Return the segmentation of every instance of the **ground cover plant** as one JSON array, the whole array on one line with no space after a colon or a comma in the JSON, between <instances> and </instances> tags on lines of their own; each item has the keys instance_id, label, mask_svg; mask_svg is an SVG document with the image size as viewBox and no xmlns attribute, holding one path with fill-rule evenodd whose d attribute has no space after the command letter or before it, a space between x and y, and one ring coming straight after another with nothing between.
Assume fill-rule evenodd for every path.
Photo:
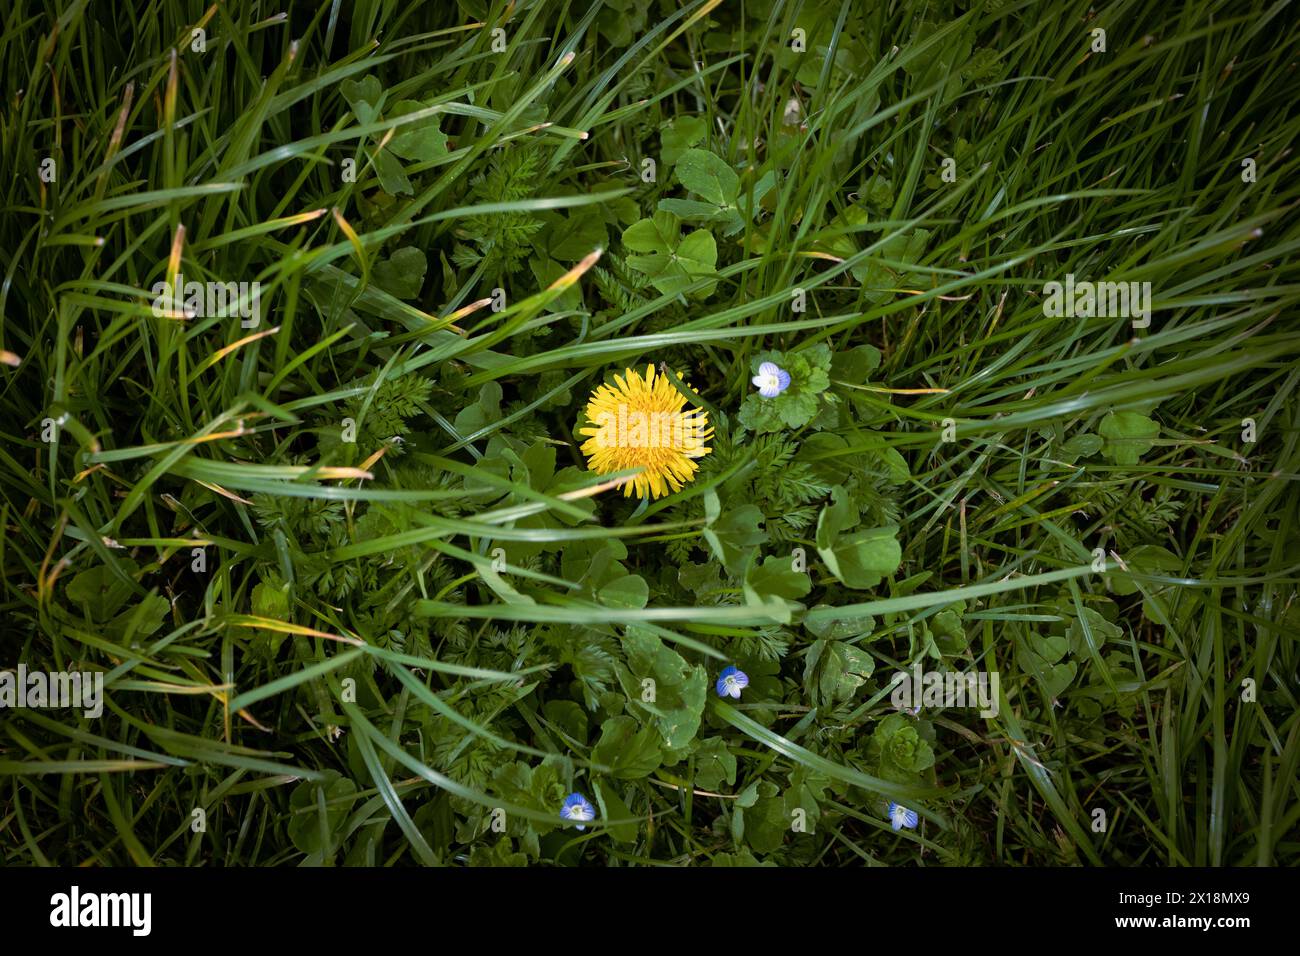
<instances>
[{"instance_id":1,"label":"ground cover plant","mask_svg":"<svg viewBox=\"0 0 1300 956\"><path fill-rule=\"evenodd\" d=\"M606 0L406 3L12 0L2 14L0 317L0 851L8 865L1294 865L1300 855L1297 534L1297 80L1291 3ZM80 701L58 700L57 674L82 678Z\"/></svg>"}]
</instances>

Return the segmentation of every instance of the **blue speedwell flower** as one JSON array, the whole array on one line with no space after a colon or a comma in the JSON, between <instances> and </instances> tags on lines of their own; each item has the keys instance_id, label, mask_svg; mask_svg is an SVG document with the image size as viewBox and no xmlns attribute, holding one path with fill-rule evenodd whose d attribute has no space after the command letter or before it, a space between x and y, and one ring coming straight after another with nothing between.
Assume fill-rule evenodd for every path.
<instances>
[{"instance_id":1,"label":"blue speedwell flower","mask_svg":"<svg viewBox=\"0 0 1300 956\"><path fill-rule=\"evenodd\" d=\"M595 819L595 809L589 800L580 792L575 792L566 797L559 814L567 820L580 821L590 821ZM586 830L580 822L577 826L577 830Z\"/></svg>"},{"instance_id":2,"label":"blue speedwell flower","mask_svg":"<svg viewBox=\"0 0 1300 956\"><path fill-rule=\"evenodd\" d=\"M772 362L763 362L759 368L759 374L752 377L751 381L759 389L760 395L766 398L774 398L789 387L791 380L790 374Z\"/></svg>"},{"instance_id":3,"label":"blue speedwell flower","mask_svg":"<svg viewBox=\"0 0 1300 956\"><path fill-rule=\"evenodd\" d=\"M724 669L716 683L716 689L719 696L724 697L729 696L736 699L740 698L742 690L749 685L749 676L733 665Z\"/></svg>"},{"instance_id":4,"label":"blue speedwell flower","mask_svg":"<svg viewBox=\"0 0 1300 956\"><path fill-rule=\"evenodd\" d=\"M916 812L891 801L888 811L892 827L896 832L902 828L916 828L918 821L918 816Z\"/></svg>"}]
</instances>

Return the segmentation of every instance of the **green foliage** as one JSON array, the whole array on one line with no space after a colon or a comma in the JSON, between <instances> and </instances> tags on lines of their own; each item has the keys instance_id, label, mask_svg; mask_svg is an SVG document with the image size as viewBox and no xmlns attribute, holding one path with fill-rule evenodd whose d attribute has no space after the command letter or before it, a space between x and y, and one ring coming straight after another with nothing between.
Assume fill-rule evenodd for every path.
<instances>
[{"instance_id":1,"label":"green foliage","mask_svg":"<svg viewBox=\"0 0 1300 956\"><path fill-rule=\"evenodd\" d=\"M158 631L166 619L169 608L167 599L157 594L148 594L137 600L129 585L131 575L139 570L137 564L129 559L115 560L116 571L110 571L108 566L93 567L79 573L68 582L67 598L78 605L86 620L115 640L130 641L146 637Z\"/></svg>"},{"instance_id":2,"label":"green foliage","mask_svg":"<svg viewBox=\"0 0 1300 956\"><path fill-rule=\"evenodd\" d=\"M643 710L653 717L653 723L662 733L662 746L669 751L679 751L689 746L698 732L705 702L706 673L701 665L691 665L654 635L639 628L628 627L622 641L628 667L619 670L620 681L633 711ZM647 687L646 680L654 682Z\"/></svg>"},{"instance_id":3,"label":"green foliage","mask_svg":"<svg viewBox=\"0 0 1300 956\"><path fill-rule=\"evenodd\" d=\"M291 793L289 804L292 815L289 820L288 834L295 847L310 857L321 859L331 854L341 835L342 827L356 799L356 785L350 778L344 777L336 770L325 771L322 781L305 781L297 785Z\"/></svg>"},{"instance_id":4,"label":"green foliage","mask_svg":"<svg viewBox=\"0 0 1300 956\"><path fill-rule=\"evenodd\" d=\"M766 398L755 393L747 395L738 415L739 422L754 432L771 432L786 428L800 428L811 422L818 413L820 402L830 383L829 375L832 359L830 348L820 344L802 351L788 354L776 351L764 352L754 357L750 364L752 372L757 373L762 364L768 362L774 363L790 375L790 386L773 398Z\"/></svg>"},{"instance_id":5,"label":"green foliage","mask_svg":"<svg viewBox=\"0 0 1300 956\"><path fill-rule=\"evenodd\" d=\"M1297 82L1282 6L1128 4L1104 54L1089 54L1081 10L1047 3L559 4L344 4L282 19L223 5L202 54L186 45L197 7L14 0L0 46L8 93L0 120L0 483L0 574L10 666L103 675L105 709L7 708L0 722L3 861L12 866L418 866L1296 865L1296 776L1300 475ZM653 364L715 430L682 491L644 502L588 468L579 431L589 394L616 374ZM1151 318L1046 315L1043 287L1065 277L1152 282ZM260 283L259 315L155 315L153 286L176 272L197 283ZM998 673L998 714L952 703L894 704L891 675L915 668L948 676ZM764 361L788 371L790 387L766 399L750 383ZM576 791L597 809L582 834L558 810ZM730 664L750 678L739 699L720 699L715 682ZM890 801L918 811L916 830L890 828ZM1090 829L1093 808L1108 808L1108 832Z\"/></svg>"},{"instance_id":6,"label":"green foliage","mask_svg":"<svg viewBox=\"0 0 1300 956\"><path fill-rule=\"evenodd\" d=\"M882 778L900 783L907 783L919 780L924 772L933 768L936 759L932 743L923 736L923 731L933 736L933 729L925 722L915 722L901 714L892 714L885 717L877 724L865 748L867 759L872 770Z\"/></svg>"},{"instance_id":7,"label":"green foliage","mask_svg":"<svg viewBox=\"0 0 1300 956\"><path fill-rule=\"evenodd\" d=\"M1154 447L1154 438L1160 433L1159 424L1139 413L1124 411L1107 413L1098 426L1098 432L1103 439L1102 454L1119 465L1136 465L1142 456Z\"/></svg>"},{"instance_id":8,"label":"green foliage","mask_svg":"<svg viewBox=\"0 0 1300 956\"><path fill-rule=\"evenodd\" d=\"M414 299L419 296L428 266L424 253L414 247L406 246L393 251L388 258L376 263L373 268L372 279L377 287L399 299Z\"/></svg>"},{"instance_id":9,"label":"green foliage","mask_svg":"<svg viewBox=\"0 0 1300 956\"><path fill-rule=\"evenodd\" d=\"M816 546L829 571L848 587L859 589L872 588L881 582L882 576L892 574L897 570L901 561L901 549L896 537L898 528L892 526L854 531L860 520L859 512L842 487L838 486L832 490L832 503L822 508L816 531Z\"/></svg>"},{"instance_id":10,"label":"green foliage","mask_svg":"<svg viewBox=\"0 0 1300 956\"><path fill-rule=\"evenodd\" d=\"M344 441L344 429L350 426L327 420L320 429L319 448L322 460L353 464L382 446L390 456L402 455L402 441L411 431L409 420L421 415L434 387L433 381L417 376L385 377L372 376L359 382L356 387L362 392L347 404L341 420L350 419L356 429L351 441Z\"/></svg>"},{"instance_id":11,"label":"green foliage","mask_svg":"<svg viewBox=\"0 0 1300 956\"><path fill-rule=\"evenodd\" d=\"M686 221L717 221L723 228L725 234L730 235L744 227L745 220L740 211L740 180L734 170L719 157L703 149L689 148L675 158L675 177L687 190L699 198L686 200L671 198L659 200L658 209L673 214ZM625 232L625 244L629 241Z\"/></svg>"},{"instance_id":12,"label":"green foliage","mask_svg":"<svg viewBox=\"0 0 1300 956\"><path fill-rule=\"evenodd\" d=\"M476 249L458 244L452 258L454 264L463 268L481 267L489 280L499 282L520 269L532 253L534 238L546 223L538 217L525 212L509 212L502 214L472 215L466 218L464 226L456 230L457 236L470 241ZM522 148L501 150L493 159L487 172L473 180L469 197L472 202L489 203L518 201L533 196L545 159L539 151Z\"/></svg>"},{"instance_id":13,"label":"green foliage","mask_svg":"<svg viewBox=\"0 0 1300 956\"><path fill-rule=\"evenodd\" d=\"M635 254L626 257L628 266L646 275L657 290L666 295L680 294L700 279L715 275L718 258L716 242L711 232L702 228L681 236L678 217L669 212L657 212L653 217L639 220L624 231L621 237L624 247ZM705 282L690 293L693 298L708 298L716 286L716 282Z\"/></svg>"},{"instance_id":14,"label":"green foliage","mask_svg":"<svg viewBox=\"0 0 1300 956\"><path fill-rule=\"evenodd\" d=\"M868 654L848 643L823 638L813 642L807 653L804 675L805 688L809 698L823 706L832 707L838 702L851 699L866 680L872 676L875 668L874 659Z\"/></svg>"},{"instance_id":15,"label":"green foliage","mask_svg":"<svg viewBox=\"0 0 1300 956\"><path fill-rule=\"evenodd\" d=\"M653 727L640 727L634 718L620 716L607 719L602 726L601 736L592 751L592 759L610 767L611 775L617 779L640 779L648 776L659 767L663 759L662 745L659 741L659 735Z\"/></svg>"},{"instance_id":16,"label":"green foliage","mask_svg":"<svg viewBox=\"0 0 1300 956\"><path fill-rule=\"evenodd\" d=\"M674 166L685 152L705 140L708 130L704 119L694 116L676 116L667 121L661 128L660 135L661 142L660 159L665 166Z\"/></svg>"}]
</instances>

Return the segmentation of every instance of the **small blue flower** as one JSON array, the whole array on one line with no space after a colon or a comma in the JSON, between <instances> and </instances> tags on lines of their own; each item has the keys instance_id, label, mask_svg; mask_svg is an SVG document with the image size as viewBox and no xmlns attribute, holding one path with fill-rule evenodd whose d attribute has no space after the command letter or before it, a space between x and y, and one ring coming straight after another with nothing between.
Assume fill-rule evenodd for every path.
<instances>
[{"instance_id":1,"label":"small blue flower","mask_svg":"<svg viewBox=\"0 0 1300 956\"><path fill-rule=\"evenodd\" d=\"M751 380L764 398L774 398L789 387L791 380L790 374L772 362L763 362L759 368L759 374L753 376Z\"/></svg>"},{"instance_id":2,"label":"small blue flower","mask_svg":"<svg viewBox=\"0 0 1300 956\"><path fill-rule=\"evenodd\" d=\"M918 816L916 812L891 801L888 811L892 827L896 832L902 828L916 828L918 821Z\"/></svg>"},{"instance_id":3,"label":"small blue flower","mask_svg":"<svg viewBox=\"0 0 1300 956\"><path fill-rule=\"evenodd\" d=\"M580 821L590 821L595 819L595 809L588 799L580 792L575 792L566 797L559 814L567 820ZM586 830L580 822L577 826L577 830Z\"/></svg>"},{"instance_id":4,"label":"small blue flower","mask_svg":"<svg viewBox=\"0 0 1300 956\"><path fill-rule=\"evenodd\" d=\"M749 685L749 676L733 665L724 669L716 683L716 691L720 697L730 696L735 699L740 699L742 690Z\"/></svg>"}]
</instances>

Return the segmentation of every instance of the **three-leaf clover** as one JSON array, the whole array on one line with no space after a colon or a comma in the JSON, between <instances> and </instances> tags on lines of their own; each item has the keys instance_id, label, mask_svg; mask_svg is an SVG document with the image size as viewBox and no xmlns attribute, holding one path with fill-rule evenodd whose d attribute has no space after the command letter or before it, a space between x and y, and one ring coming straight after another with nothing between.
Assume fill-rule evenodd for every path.
<instances>
[{"instance_id":1,"label":"three-leaf clover","mask_svg":"<svg viewBox=\"0 0 1300 956\"><path fill-rule=\"evenodd\" d=\"M658 212L651 218L638 221L624 231L622 238L625 247L638 255L628 255L626 261L628 266L647 275L655 288L663 294L679 294L699 279L716 275L717 251L716 241L707 229L698 229L682 237L678 218L670 213ZM711 280L691 293L692 297L705 298L713 292L717 282Z\"/></svg>"}]
</instances>

